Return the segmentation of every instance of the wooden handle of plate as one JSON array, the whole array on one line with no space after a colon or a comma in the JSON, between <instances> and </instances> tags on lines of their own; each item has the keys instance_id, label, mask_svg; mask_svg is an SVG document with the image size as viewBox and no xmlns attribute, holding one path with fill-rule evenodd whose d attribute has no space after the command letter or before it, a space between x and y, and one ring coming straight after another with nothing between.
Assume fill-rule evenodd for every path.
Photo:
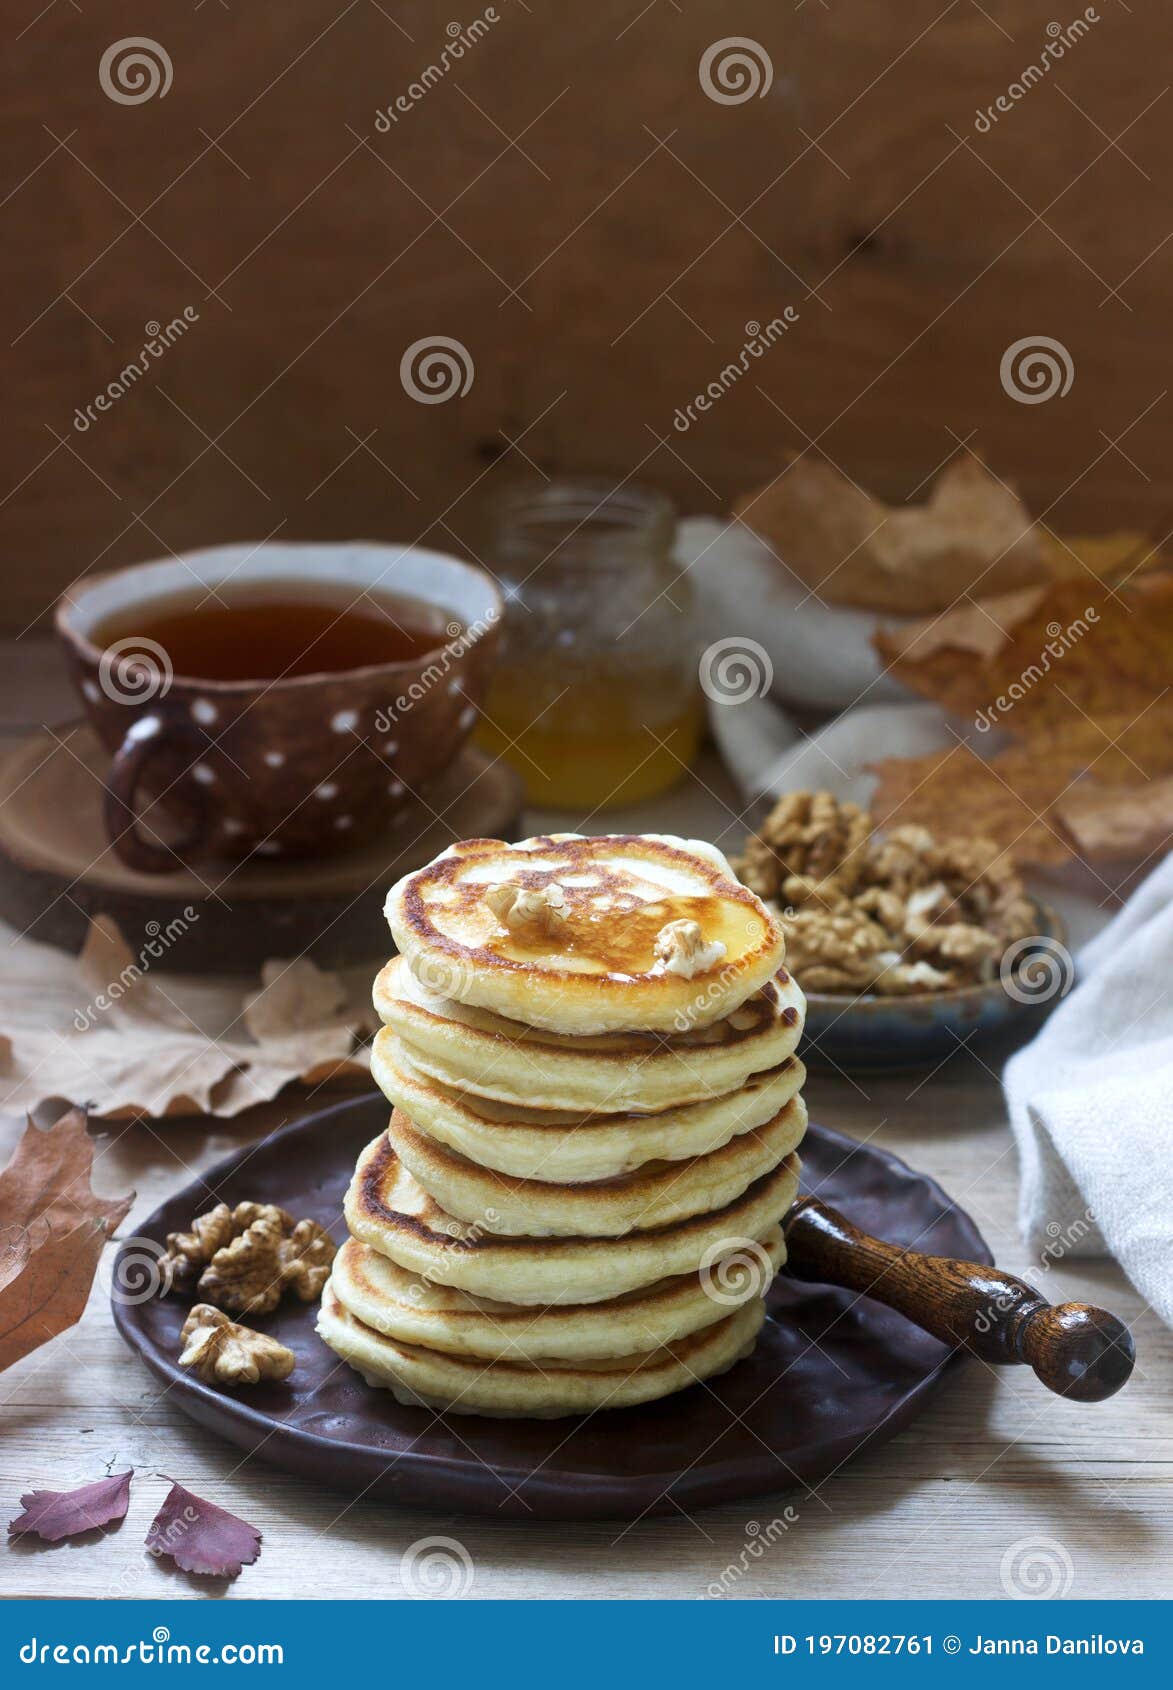
<instances>
[{"instance_id":1,"label":"wooden handle of plate","mask_svg":"<svg viewBox=\"0 0 1173 1690\"><path fill-rule=\"evenodd\" d=\"M834 1285L864 1294L895 1310L943 1342L966 1349L989 1364L1028 1364L1048 1389L1079 1402L1099 1402L1115 1394L1129 1379L1136 1358L1132 1338L1124 1324L1107 1310L1079 1303L1051 1304L1028 1283L995 1267L911 1251L865 1234L830 1207L810 1196L797 1200L784 1223L787 1247L786 1271L800 1280Z\"/></svg>"}]
</instances>

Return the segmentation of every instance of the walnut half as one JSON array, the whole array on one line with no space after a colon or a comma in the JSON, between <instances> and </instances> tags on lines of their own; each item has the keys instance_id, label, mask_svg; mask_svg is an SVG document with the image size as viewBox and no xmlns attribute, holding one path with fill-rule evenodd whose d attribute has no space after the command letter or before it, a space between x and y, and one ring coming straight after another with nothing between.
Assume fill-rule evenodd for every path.
<instances>
[{"instance_id":1,"label":"walnut half","mask_svg":"<svg viewBox=\"0 0 1173 1690\"><path fill-rule=\"evenodd\" d=\"M324 1229L310 1219L294 1224L286 1212L267 1205L232 1242L217 1252L199 1279L198 1292L220 1307L241 1313L267 1313L277 1306L287 1286L304 1302L318 1297L329 1274L336 1247Z\"/></svg>"},{"instance_id":2,"label":"walnut half","mask_svg":"<svg viewBox=\"0 0 1173 1690\"><path fill-rule=\"evenodd\" d=\"M239 1313L265 1313L276 1307L287 1286L304 1302L318 1297L329 1273L336 1247L324 1229L310 1219L295 1222L290 1214L276 1205L242 1202L233 1209L222 1203L193 1221L190 1232L170 1234L160 1264L164 1291L193 1285L206 1300Z\"/></svg>"},{"instance_id":3,"label":"walnut half","mask_svg":"<svg viewBox=\"0 0 1173 1690\"><path fill-rule=\"evenodd\" d=\"M704 941L700 924L693 920L682 919L669 922L658 933L654 947L656 957L664 963L665 971L689 978L710 968L725 957L726 947L723 941Z\"/></svg>"},{"instance_id":4,"label":"walnut half","mask_svg":"<svg viewBox=\"0 0 1173 1690\"><path fill-rule=\"evenodd\" d=\"M527 888L512 882L491 884L486 890L485 901L499 921L513 933L533 926L550 937L557 937L567 923L567 908L564 890L555 880L537 888Z\"/></svg>"},{"instance_id":5,"label":"walnut half","mask_svg":"<svg viewBox=\"0 0 1173 1690\"><path fill-rule=\"evenodd\" d=\"M197 1304L190 1310L181 1332L182 1349L178 1359L180 1366L191 1371L204 1382L231 1385L254 1384L264 1379L285 1380L295 1367L295 1353L275 1339L232 1321L220 1310L207 1304Z\"/></svg>"}]
</instances>

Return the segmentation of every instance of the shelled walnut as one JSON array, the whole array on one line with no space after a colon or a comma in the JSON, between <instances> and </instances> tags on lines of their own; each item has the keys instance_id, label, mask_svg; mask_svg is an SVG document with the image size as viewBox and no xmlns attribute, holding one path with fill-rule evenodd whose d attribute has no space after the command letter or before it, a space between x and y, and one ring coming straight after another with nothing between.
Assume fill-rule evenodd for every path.
<instances>
[{"instance_id":1,"label":"shelled walnut","mask_svg":"<svg viewBox=\"0 0 1173 1690\"><path fill-rule=\"evenodd\" d=\"M881 837L874 832L871 815L854 804L840 803L831 793L789 793L778 801L759 833L749 840L737 866L741 879L776 908L787 935L787 965L810 991L894 995L948 989L994 977L1008 945L1034 932L1038 917L1007 854L988 841L977 839L937 839L921 826L897 827Z\"/></svg>"},{"instance_id":2,"label":"shelled walnut","mask_svg":"<svg viewBox=\"0 0 1173 1690\"><path fill-rule=\"evenodd\" d=\"M181 1331L181 1352L178 1358L179 1366L191 1371L204 1382L231 1385L252 1384L264 1380L285 1380L295 1367L295 1354L279 1341L232 1321L220 1310L207 1304L196 1304L189 1313Z\"/></svg>"},{"instance_id":3,"label":"shelled walnut","mask_svg":"<svg viewBox=\"0 0 1173 1690\"><path fill-rule=\"evenodd\" d=\"M563 888L554 880L545 885L537 888L528 888L512 882L496 883L489 886L485 893L485 901L499 921L511 931L522 931L528 926L555 938L567 922L566 900Z\"/></svg>"},{"instance_id":4,"label":"shelled walnut","mask_svg":"<svg viewBox=\"0 0 1173 1690\"><path fill-rule=\"evenodd\" d=\"M336 1247L324 1229L308 1218L297 1222L279 1206L242 1202L233 1209L222 1203L194 1221L189 1232L170 1234L160 1264L164 1290L190 1287L194 1282L200 1295L221 1308L241 1313L265 1313L276 1307L287 1287L304 1302L318 1297L329 1273Z\"/></svg>"}]
</instances>

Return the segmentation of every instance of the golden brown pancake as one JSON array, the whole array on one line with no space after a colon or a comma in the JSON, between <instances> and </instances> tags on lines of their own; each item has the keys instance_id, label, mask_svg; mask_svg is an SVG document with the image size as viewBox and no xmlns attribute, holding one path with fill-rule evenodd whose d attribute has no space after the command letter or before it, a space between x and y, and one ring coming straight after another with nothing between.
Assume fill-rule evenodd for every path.
<instances>
[{"instance_id":1,"label":"golden brown pancake","mask_svg":"<svg viewBox=\"0 0 1173 1690\"><path fill-rule=\"evenodd\" d=\"M676 1276L618 1298L594 1303L545 1308L510 1304L469 1294L410 1274L370 1247L350 1238L332 1263L332 1282L335 1295L349 1314L386 1337L430 1349L493 1360L591 1360L613 1358L668 1344L723 1318L731 1309L763 1295L786 1253L780 1228L772 1228L751 1254L743 1250L710 1266L706 1273Z\"/></svg>"},{"instance_id":2,"label":"golden brown pancake","mask_svg":"<svg viewBox=\"0 0 1173 1690\"><path fill-rule=\"evenodd\" d=\"M521 1178L575 1181L613 1177L655 1160L681 1160L715 1150L735 1136L761 1127L798 1093L805 1079L804 1065L794 1056L766 1073L751 1075L741 1088L717 1097L653 1113L586 1114L574 1111L533 1108L481 1097L435 1080L411 1061L396 1034L388 1027L375 1038L371 1059L372 1075L390 1101L424 1131L482 1167Z\"/></svg>"},{"instance_id":3,"label":"golden brown pancake","mask_svg":"<svg viewBox=\"0 0 1173 1690\"><path fill-rule=\"evenodd\" d=\"M734 1137L714 1151L677 1161L653 1161L629 1173L600 1180L572 1182L524 1179L484 1169L424 1132L398 1108L392 1114L387 1135L398 1157L422 1187L450 1215L469 1222L483 1221L495 1235L535 1238L619 1238L638 1229L649 1230L725 1208L749 1186L779 1164L799 1143L806 1127L806 1109L801 1097L795 1097L759 1128Z\"/></svg>"},{"instance_id":4,"label":"golden brown pancake","mask_svg":"<svg viewBox=\"0 0 1173 1690\"><path fill-rule=\"evenodd\" d=\"M628 1406L659 1398L725 1371L751 1350L764 1317L764 1304L757 1298L715 1323L669 1345L617 1359L592 1361L486 1361L407 1344L382 1335L347 1312L328 1283L323 1293L317 1329L326 1344L359 1371L370 1385L387 1387L400 1402L444 1412L525 1418L554 1418Z\"/></svg>"},{"instance_id":5,"label":"golden brown pancake","mask_svg":"<svg viewBox=\"0 0 1173 1690\"><path fill-rule=\"evenodd\" d=\"M670 1036L635 1032L573 1037L527 1026L433 993L413 976L401 958L395 958L376 976L373 1005L415 1067L445 1085L503 1102L528 1107L595 1113L651 1112L722 1096L741 1088L751 1076L774 1069L793 1055L801 1034L806 1001L785 969L723 1020Z\"/></svg>"},{"instance_id":6,"label":"golden brown pancake","mask_svg":"<svg viewBox=\"0 0 1173 1690\"><path fill-rule=\"evenodd\" d=\"M713 845L668 835L607 835L594 838L560 833L521 841L473 840L454 845L429 865L402 878L387 896L386 913L397 947L418 979L433 991L524 1024L577 1035L632 1029L670 1033L719 1021L766 983L783 964L783 929L763 903L734 877L725 857Z\"/></svg>"},{"instance_id":7,"label":"golden brown pancake","mask_svg":"<svg viewBox=\"0 0 1173 1690\"><path fill-rule=\"evenodd\" d=\"M797 1190L800 1162L794 1151L720 1210L655 1228L632 1232L621 1238L519 1238L494 1235L492 1213L471 1224L447 1213L422 1187L400 1160L384 1132L361 1153L343 1208L350 1234L384 1254L413 1274L484 1297L526 1305L561 1305L602 1301L679 1274L699 1272L704 1264L736 1250L739 1244L764 1238L788 1210Z\"/></svg>"}]
</instances>

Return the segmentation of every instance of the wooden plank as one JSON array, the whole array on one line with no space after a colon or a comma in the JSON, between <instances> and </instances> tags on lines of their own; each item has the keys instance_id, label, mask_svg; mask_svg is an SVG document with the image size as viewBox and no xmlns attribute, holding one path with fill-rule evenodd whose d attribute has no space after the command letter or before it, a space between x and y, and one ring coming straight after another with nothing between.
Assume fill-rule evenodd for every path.
<instances>
[{"instance_id":1,"label":"wooden plank","mask_svg":"<svg viewBox=\"0 0 1173 1690\"><path fill-rule=\"evenodd\" d=\"M115 0L95 0L82 16L53 7L21 36L0 117L9 199L0 209L0 276L9 335L0 528L9 569L0 620L19 632L82 570L247 535L408 537L478 551L478 498L530 466L639 474L669 487L687 510L717 510L811 438L880 493L905 498L966 435L1065 528L1167 524L1173 420L1151 350L1162 333L1173 257L1161 188L1173 150L1173 101L1163 97L1173 13L1116 7L984 135L973 119L1043 53L1050 0L786 8L745 0L736 26L768 49L775 73L766 97L727 107L702 94L697 62L728 21L717 8L670 11L603 0L562 29L515 7L385 134L374 116L442 52L449 12L432 0L405 9L402 34L377 7L307 4L292 12L170 16L160 26L175 74L166 98L126 107L103 96L94 67L125 24ZM1075 363L1071 392L1043 406L1015 403L999 385L999 358L1011 341L1042 333L1061 340ZM398 382L404 347L440 333L463 341L476 369L470 393L445 405L418 406ZM767 322L789 303L800 320L700 424L681 435L673 415L741 350L748 322ZM185 305L200 317L110 409L79 431L74 418Z\"/></svg>"}]
</instances>

